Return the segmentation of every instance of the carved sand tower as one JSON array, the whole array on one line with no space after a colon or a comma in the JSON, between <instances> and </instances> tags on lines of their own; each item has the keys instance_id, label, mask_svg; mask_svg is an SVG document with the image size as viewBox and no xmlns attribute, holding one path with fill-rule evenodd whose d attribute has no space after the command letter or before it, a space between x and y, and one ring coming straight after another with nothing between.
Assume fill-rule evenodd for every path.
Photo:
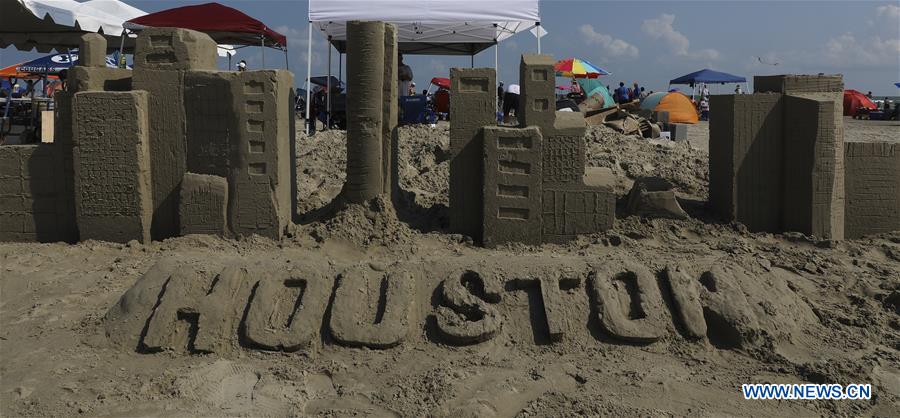
<instances>
[{"instance_id":1,"label":"carved sand tower","mask_svg":"<svg viewBox=\"0 0 900 418\"><path fill-rule=\"evenodd\" d=\"M397 186L395 156L396 152L397 100L397 71L398 59L396 26L380 22L370 22L352 21L347 23L347 66L348 70L347 101L348 126L347 131L347 179L341 194L341 203L363 203L379 196L391 198Z\"/></svg>"},{"instance_id":2,"label":"carved sand tower","mask_svg":"<svg viewBox=\"0 0 900 418\"><path fill-rule=\"evenodd\" d=\"M547 242L561 244L578 236L610 229L615 219L615 196L612 189L611 173L585 170L585 123L581 113L555 111L554 60L550 55L522 55L520 70L521 97L517 116L521 122L519 127L495 127L494 111L495 107L494 85L496 76L493 69L451 69L451 103L450 226L454 232L465 234L487 247L514 242L535 245Z\"/></svg>"}]
</instances>

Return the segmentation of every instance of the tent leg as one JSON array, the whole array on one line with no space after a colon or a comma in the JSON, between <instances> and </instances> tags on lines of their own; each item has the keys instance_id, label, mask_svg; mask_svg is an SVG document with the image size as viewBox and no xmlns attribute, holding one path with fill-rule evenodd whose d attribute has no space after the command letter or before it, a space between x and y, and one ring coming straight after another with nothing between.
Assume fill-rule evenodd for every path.
<instances>
[{"instance_id":1,"label":"tent leg","mask_svg":"<svg viewBox=\"0 0 900 418\"><path fill-rule=\"evenodd\" d=\"M330 40L329 38L328 47L328 67L326 83L326 95L327 101L326 110L326 123L325 130L328 130L330 128L331 106L331 97L332 93L331 84L331 69L332 49Z\"/></svg>"},{"instance_id":2,"label":"tent leg","mask_svg":"<svg viewBox=\"0 0 900 418\"><path fill-rule=\"evenodd\" d=\"M289 64L288 51L286 46L283 51L284 51L285 65L285 69L288 70L289 70Z\"/></svg>"},{"instance_id":3,"label":"tent leg","mask_svg":"<svg viewBox=\"0 0 900 418\"><path fill-rule=\"evenodd\" d=\"M470 68L474 68L474 55L470 55L471 62L470 67Z\"/></svg>"},{"instance_id":4,"label":"tent leg","mask_svg":"<svg viewBox=\"0 0 900 418\"><path fill-rule=\"evenodd\" d=\"M127 35L127 30L123 30L121 36L119 54L119 62L116 63L117 67L122 68L126 68L127 66L127 61L125 61L125 65L123 65L119 64L123 61L124 51L124 46L125 38Z\"/></svg>"},{"instance_id":5,"label":"tent leg","mask_svg":"<svg viewBox=\"0 0 900 418\"><path fill-rule=\"evenodd\" d=\"M342 69L343 71L342 64L342 53L339 52L339 70L338 79L342 84Z\"/></svg>"},{"instance_id":6,"label":"tent leg","mask_svg":"<svg viewBox=\"0 0 900 418\"><path fill-rule=\"evenodd\" d=\"M540 54L541 54L541 43L540 28L538 25L538 29L537 34L538 32L537 41L537 53Z\"/></svg>"},{"instance_id":7,"label":"tent leg","mask_svg":"<svg viewBox=\"0 0 900 418\"><path fill-rule=\"evenodd\" d=\"M264 69L265 67L265 41L263 36L261 36L261 49L262 47L261 56L262 62L261 69Z\"/></svg>"},{"instance_id":8,"label":"tent leg","mask_svg":"<svg viewBox=\"0 0 900 418\"><path fill-rule=\"evenodd\" d=\"M310 103L310 88L311 66L311 56L312 44L311 40L312 36L312 23L310 20L308 23L308 43L307 66L306 93L306 99L305 120L306 124L305 131L308 136L309 134Z\"/></svg>"},{"instance_id":9,"label":"tent leg","mask_svg":"<svg viewBox=\"0 0 900 418\"><path fill-rule=\"evenodd\" d=\"M495 40L495 82L494 91L496 91L498 86L499 80L499 74L498 70L499 62L499 43ZM499 94L495 99L496 108L495 112L500 111Z\"/></svg>"}]
</instances>

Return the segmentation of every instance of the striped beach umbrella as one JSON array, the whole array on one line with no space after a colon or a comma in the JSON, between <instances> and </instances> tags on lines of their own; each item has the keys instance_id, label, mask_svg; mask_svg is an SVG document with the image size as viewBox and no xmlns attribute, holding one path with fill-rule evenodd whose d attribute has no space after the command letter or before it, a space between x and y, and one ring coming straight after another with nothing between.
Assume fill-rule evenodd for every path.
<instances>
[{"instance_id":1,"label":"striped beach umbrella","mask_svg":"<svg viewBox=\"0 0 900 418\"><path fill-rule=\"evenodd\" d=\"M586 78L597 78L597 77L610 75L610 73L596 66L585 60L577 58L568 58L557 62L554 67L556 72L556 76L563 77Z\"/></svg>"}]
</instances>

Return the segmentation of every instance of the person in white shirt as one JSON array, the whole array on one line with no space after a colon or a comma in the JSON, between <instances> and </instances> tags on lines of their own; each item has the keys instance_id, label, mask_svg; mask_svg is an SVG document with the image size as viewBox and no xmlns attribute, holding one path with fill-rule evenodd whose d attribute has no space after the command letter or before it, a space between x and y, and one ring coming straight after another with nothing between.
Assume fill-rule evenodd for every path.
<instances>
[{"instance_id":1,"label":"person in white shirt","mask_svg":"<svg viewBox=\"0 0 900 418\"><path fill-rule=\"evenodd\" d=\"M743 94L742 91L741 85L738 84L735 90L735 94L739 94L737 95Z\"/></svg>"},{"instance_id":2,"label":"person in white shirt","mask_svg":"<svg viewBox=\"0 0 900 418\"><path fill-rule=\"evenodd\" d=\"M510 111L515 109L516 117L519 104L520 85L512 83L507 85L503 100L503 119L504 123L509 123L510 119Z\"/></svg>"}]
</instances>

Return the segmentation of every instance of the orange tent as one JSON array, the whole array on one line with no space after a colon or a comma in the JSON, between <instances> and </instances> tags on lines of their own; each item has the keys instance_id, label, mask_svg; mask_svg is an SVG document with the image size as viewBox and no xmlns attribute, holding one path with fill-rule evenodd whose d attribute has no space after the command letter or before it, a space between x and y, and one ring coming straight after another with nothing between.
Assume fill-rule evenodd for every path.
<instances>
[{"instance_id":1,"label":"orange tent","mask_svg":"<svg viewBox=\"0 0 900 418\"><path fill-rule=\"evenodd\" d=\"M698 112L690 98L679 92L657 92L649 96L641 102L641 108L656 111L667 111L669 114L669 121L675 123L696 124L699 120Z\"/></svg>"},{"instance_id":2,"label":"orange tent","mask_svg":"<svg viewBox=\"0 0 900 418\"><path fill-rule=\"evenodd\" d=\"M860 92L855 90L850 89L844 91L843 98L843 116L856 116L857 112L860 108L865 108L871 110L877 109L877 106L870 99Z\"/></svg>"}]
</instances>

